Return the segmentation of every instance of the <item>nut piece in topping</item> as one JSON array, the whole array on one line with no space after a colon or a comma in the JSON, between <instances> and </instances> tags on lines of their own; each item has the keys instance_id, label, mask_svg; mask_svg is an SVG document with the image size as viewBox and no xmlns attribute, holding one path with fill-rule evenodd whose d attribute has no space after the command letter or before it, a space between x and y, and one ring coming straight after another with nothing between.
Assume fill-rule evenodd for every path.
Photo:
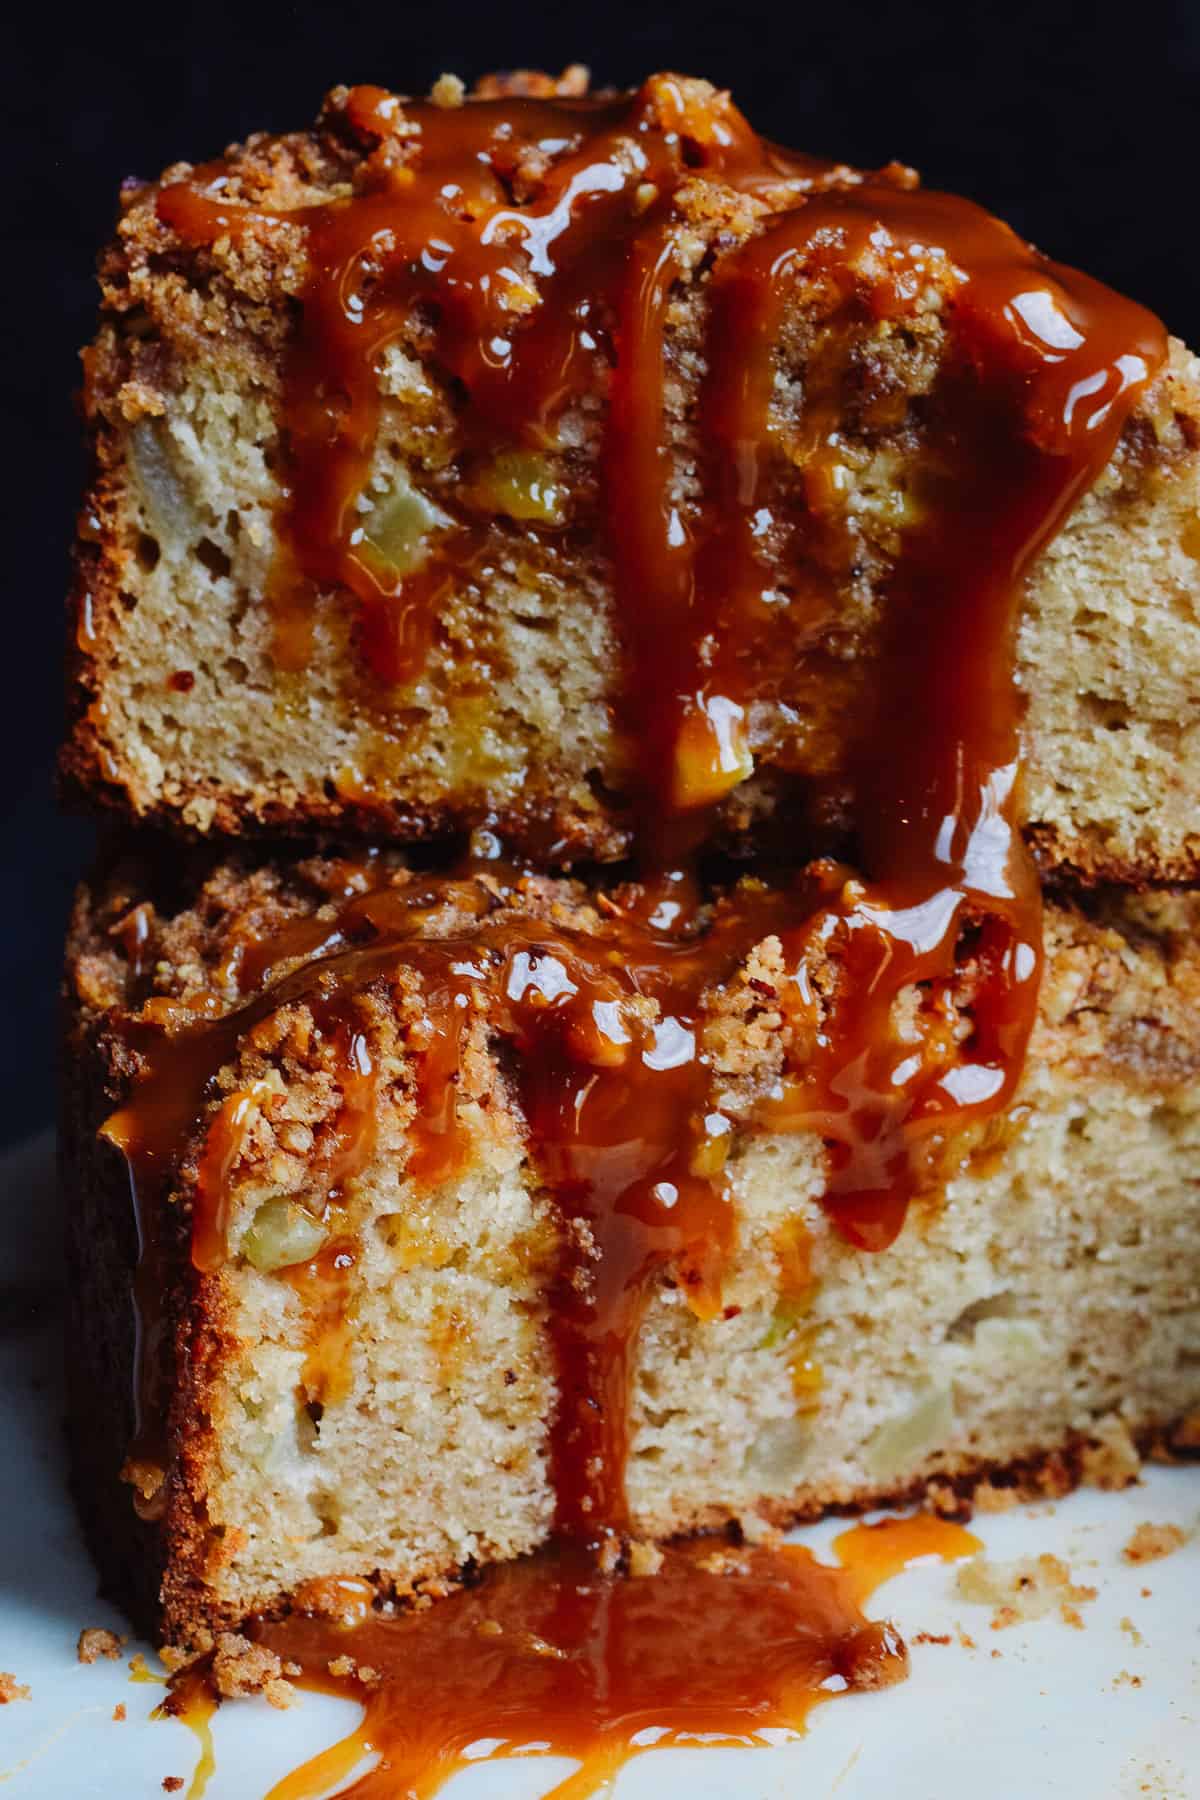
<instances>
[{"instance_id":1,"label":"nut piece in topping","mask_svg":"<svg viewBox=\"0 0 1200 1800\"><path fill-rule=\"evenodd\" d=\"M656 1544L643 1540L634 1540L630 1543L628 1551L630 1576L637 1578L653 1576L659 1572L663 1562L663 1552Z\"/></svg>"}]
</instances>

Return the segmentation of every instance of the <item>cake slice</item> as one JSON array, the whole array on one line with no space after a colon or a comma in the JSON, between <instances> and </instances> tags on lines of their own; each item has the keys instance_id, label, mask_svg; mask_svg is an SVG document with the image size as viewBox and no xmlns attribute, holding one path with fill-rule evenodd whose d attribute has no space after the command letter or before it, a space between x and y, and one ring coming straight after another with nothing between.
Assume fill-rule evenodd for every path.
<instances>
[{"instance_id":1,"label":"cake slice","mask_svg":"<svg viewBox=\"0 0 1200 1800\"><path fill-rule=\"evenodd\" d=\"M1030 1055L996 1082L988 922L963 911L942 973L895 983L868 1042L855 1034L857 931L828 925L852 875L830 864L706 892L680 879L602 890L479 864L432 876L380 851L352 858L112 868L81 892L69 945L65 1180L71 1208L71 1428L78 1488L100 1565L130 1608L184 1646L257 1613L358 1608L594 1524L635 1542L738 1520L748 1535L824 1510L919 1496L954 1507L978 1487L1063 1489L1085 1471L1127 1479L1152 1440L1197 1444L1200 1307L1200 959L1196 896L1094 893L1085 905L1051 902Z\"/></svg>"},{"instance_id":2,"label":"cake slice","mask_svg":"<svg viewBox=\"0 0 1200 1800\"><path fill-rule=\"evenodd\" d=\"M491 84L470 98L448 78L422 103L367 88L334 90L313 130L252 138L218 161L125 185L117 237L102 259L103 322L84 363L93 478L81 515L72 604L68 786L93 801L194 834L320 829L414 838L485 826L548 865L623 856L648 817L684 812L696 830L854 853L864 811L860 741L900 639L923 654L941 633L912 590L936 575L959 610L975 606L981 569L1004 581L993 684L1015 681L1023 699L1024 829L1042 864L1096 880L1192 880L1200 847L1200 388L1195 360L1144 312L1039 256L979 209L919 190L901 167L871 174L786 153L757 139L726 95L701 82L659 75L632 94L585 97L577 74Z\"/></svg>"}]
</instances>

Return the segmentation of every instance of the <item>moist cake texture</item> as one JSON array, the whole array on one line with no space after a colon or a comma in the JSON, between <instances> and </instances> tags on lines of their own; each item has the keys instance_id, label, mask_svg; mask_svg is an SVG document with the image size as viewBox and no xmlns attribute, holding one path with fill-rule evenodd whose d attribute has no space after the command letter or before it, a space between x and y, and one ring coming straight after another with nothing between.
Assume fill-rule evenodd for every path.
<instances>
[{"instance_id":1,"label":"moist cake texture","mask_svg":"<svg viewBox=\"0 0 1200 1800\"><path fill-rule=\"evenodd\" d=\"M604 1510L638 1540L739 1520L747 1534L828 1508L912 1495L961 1496L983 1479L1070 1481L1085 1458L1118 1460L1200 1408L1194 1350L1200 1311L1200 1114L1196 900L1178 895L1051 906L1033 1050L1010 1109L964 1108L929 1138L908 1120L895 1139L910 1155L901 1217L831 1194L833 1156L806 1080L814 1023L831 1015L838 951L794 959L804 890L700 905L688 927L653 933L656 956L705 963L687 1016L629 975L629 921L647 897L484 870L430 878L382 857L215 868L182 906L138 871L120 870L80 902L71 942L75 1336L73 1424L86 1508L107 1570L151 1610L162 1578L167 1639L188 1644L261 1610L335 1606L344 1581L390 1596L543 1543L553 1528ZM964 927L950 997L898 995L889 1032L896 1055L968 1066L978 939ZM604 1331L621 1336L630 1361L627 1400L610 1362L601 1441L568 1383ZM125 1157L142 1207L142 1374L115 1304L136 1253ZM775 926L723 941L722 908Z\"/></svg>"},{"instance_id":2,"label":"moist cake texture","mask_svg":"<svg viewBox=\"0 0 1200 1800\"><path fill-rule=\"evenodd\" d=\"M696 833L761 834L851 853L872 795L862 790L860 727L878 692L924 680L895 661L895 640L931 639L929 545L964 610L980 607L980 571L1001 570L1021 696L1025 829L1043 864L1093 878L1190 880L1200 844L1200 391L1195 360L1144 312L1039 256L976 208L917 190L911 170L863 172L781 151L756 139L727 96L701 82L655 76L632 96L581 97L575 77L414 103L374 89L334 90L314 130L251 140L219 161L126 186L118 235L102 260L103 321L84 368L95 479L80 518L65 776L92 800L193 833L320 828L416 837L487 824L550 863L626 854L649 810L682 809ZM1041 528L1021 538L1022 508L1036 489Z\"/></svg>"},{"instance_id":3,"label":"moist cake texture","mask_svg":"<svg viewBox=\"0 0 1200 1800\"><path fill-rule=\"evenodd\" d=\"M909 1496L949 1509L984 1491L1130 1476L1147 1444L1197 1442L1200 1126L1196 864L1200 823L1200 368L1144 309L1046 258L970 202L924 191L905 167L863 172L765 145L720 91L673 75L591 98L574 75L441 83L426 103L367 87L333 90L316 126L127 186L84 386L94 468L76 550L65 776L77 794L194 845L115 847L80 896L68 946L64 1167L72 1198L72 1427L78 1488L99 1556L126 1603L186 1650L262 1617L359 1614L556 1541L602 1570L654 1565L657 1540L721 1526L756 1541L792 1519Z\"/></svg>"}]
</instances>

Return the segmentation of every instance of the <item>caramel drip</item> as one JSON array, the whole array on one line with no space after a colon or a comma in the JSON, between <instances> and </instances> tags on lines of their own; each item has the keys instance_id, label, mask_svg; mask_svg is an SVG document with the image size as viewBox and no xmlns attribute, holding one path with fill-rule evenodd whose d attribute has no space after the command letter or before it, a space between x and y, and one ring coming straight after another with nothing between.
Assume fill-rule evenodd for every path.
<instances>
[{"instance_id":1,"label":"caramel drip","mask_svg":"<svg viewBox=\"0 0 1200 1800\"><path fill-rule=\"evenodd\" d=\"M819 1130L833 1146L834 1168L826 1203L851 1240L872 1250L891 1242L903 1221L914 1172L913 1146L1009 1103L1019 1077L1036 1009L1041 962L1041 891L1019 831L1019 702L1012 671L1016 616L1027 570L1112 455L1132 397L1159 367L1166 348L1158 321L1081 275L1046 262L982 210L945 195L863 191L818 199L772 226L724 271L733 309L748 309L769 344L797 263L844 287L871 265L871 304L885 314L902 310L930 267L949 260L959 273L951 313L952 351L931 401L928 456L941 481L925 522L909 530L891 579L884 644L870 716L856 750L856 822L865 886L852 882L805 926L806 937L837 946L844 966L841 996L808 1073L772 1119ZM939 1009L949 1032L963 928L977 931L971 1040L955 1047L933 1025ZM722 396L731 442L760 442L764 380L741 381L732 404ZM914 1072L912 1045L897 1045L887 1023L899 995L919 983L928 1022ZM754 467L743 468L740 525L743 567L750 561L747 522L756 505Z\"/></svg>"},{"instance_id":2,"label":"caramel drip","mask_svg":"<svg viewBox=\"0 0 1200 1800\"><path fill-rule=\"evenodd\" d=\"M349 1391L351 1366L349 1356L353 1323L351 1304L359 1246L351 1236L336 1236L308 1261L280 1271L280 1276L299 1297L306 1319L308 1342L299 1381L305 1406L322 1408L343 1400Z\"/></svg>"},{"instance_id":3,"label":"caramel drip","mask_svg":"<svg viewBox=\"0 0 1200 1800\"><path fill-rule=\"evenodd\" d=\"M778 461L770 414L780 325L800 277L820 276L853 320L913 315L926 288L954 276L952 373L935 399L932 465L950 465L937 513L952 525L971 516L982 492L1001 525L991 570L1011 601L1026 566L1110 451L1132 394L1163 360L1163 331L1147 313L1030 251L1008 228L963 200L907 192L902 185L781 152L757 139L728 99L661 76L630 96L596 101L484 100L449 110L360 87L345 102L345 126L368 146L352 196L276 214L224 196L230 171L217 163L160 192L159 214L193 243L301 227L310 265L287 377L283 421L289 486L274 593L291 662L305 633L284 616L315 587L346 588L361 604L363 649L385 681L407 682L423 662L441 596L469 573L480 528L463 520L425 569L404 576L380 560L362 525L381 411L381 357L431 319L438 363L468 398L460 418L463 486L474 454L508 444L553 445L563 406L590 391L608 392L604 492L628 671L621 711L636 754L643 814L657 836L702 805L722 797L752 769L747 716L761 686L755 647L772 623L767 595L781 574L763 561L769 466ZM689 254L674 196L708 175L768 213L764 229L714 261L701 412L710 456L697 518L673 497L665 428L666 316ZM981 680L1003 701L1009 647L977 585L979 520L961 532L973 561L937 554L941 610L971 605L973 688L940 677L966 673L962 656L926 657L902 697L918 723L956 694L975 736ZM820 495L838 408L809 404L811 529L834 530ZM910 532L893 585L903 595L934 534ZM1004 452L1031 435L1056 469L1020 466ZM893 637L913 642L904 599L888 608ZM690 818L682 836L700 836L704 821Z\"/></svg>"},{"instance_id":4,"label":"caramel drip","mask_svg":"<svg viewBox=\"0 0 1200 1800\"><path fill-rule=\"evenodd\" d=\"M408 682L424 662L439 597L470 562L477 534L464 525L428 568L406 576L386 564L364 533L360 503L367 491L381 411L379 372L385 350L411 333L420 308L434 316L438 363L470 396L463 419L464 447L553 443L557 418L568 400L603 385L613 348L611 315L627 288L626 260L637 251L644 214L657 221L682 181L707 168L746 191L806 188L849 172L764 145L724 95L700 107L678 82L664 77L634 95L612 100L484 100L454 110L405 100L369 86L350 92L345 123L363 141L374 144L349 197L281 213L226 199L227 167L213 163L159 193L159 215L180 237L197 244L277 231L284 222L304 229L309 263L301 321L286 376L283 418L288 490L281 526L284 547L272 581L282 660L291 667L307 659L310 587L344 588L360 602L363 647L375 672L388 683ZM526 162L541 171L535 198L516 202Z\"/></svg>"},{"instance_id":5,"label":"caramel drip","mask_svg":"<svg viewBox=\"0 0 1200 1800\"><path fill-rule=\"evenodd\" d=\"M468 1031L479 999L492 1031L514 1043L532 1155L562 1217L567 1247L552 1312L564 1398L552 1448L560 1527L593 1540L625 1526L626 1363L653 1282L668 1268L703 1316L718 1310L721 1265L730 1243L731 1217L719 1175L703 1174L731 1123L708 1102L712 1074L700 1040L703 994L732 977L756 941L798 916L802 894L759 888L703 926L689 883L667 877L655 891L631 890L629 904L592 935L501 911L491 918L496 878L372 888L344 902L335 918L301 922L270 943L242 947L241 974L289 970L222 1019L163 1032L160 1007L126 1029L146 1061L131 1101L104 1129L129 1159L147 1239L168 1229L171 1152L202 1134L192 1208L192 1263L203 1275L224 1260L228 1184L256 1108L271 1105L267 1083L245 1086L205 1108L213 1081L258 1022L283 1005L303 1002L323 1035L342 1046L344 1101L334 1134L318 1166L328 1186L326 1217L337 1221L340 1191L369 1153L376 1080L354 1018L353 1000L370 984L409 973L421 983L424 1017L410 1045L417 1072L409 1170L420 1183L444 1182L468 1161L472 1146L458 1119L457 1094ZM290 1277L298 1292L318 1297L326 1331L338 1328L328 1257ZM469 932L427 936L436 902L448 894L480 916ZM154 1461L155 1365L143 1361L138 1462ZM317 1351L310 1399L327 1397L331 1376Z\"/></svg>"},{"instance_id":6,"label":"caramel drip","mask_svg":"<svg viewBox=\"0 0 1200 1800\"><path fill-rule=\"evenodd\" d=\"M267 1800L311 1800L336 1790L342 1800L387 1800L398 1793L428 1800L461 1768L479 1761L482 1741L488 1762L533 1753L571 1757L581 1766L551 1790L553 1800L588 1800L645 1750L704 1742L749 1748L803 1732L812 1710L842 1692L886 1686L905 1678L908 1652L893 1626L869 1620L861 1611L879 1585L920 1557L954 1560L979 1550L979 1540L956 1524L922 1515L852 1527L835 1541L838 1566L827 1566L802 1547L733 1549L710 1541L669 1549L653 1578L602 1574L578 1548L562 1547L486 1572L483 1580L424 1611L347 1626L303 1614L257 1627L256 1638L302 1672L301 1686L360 1700L365 1716L356 1730L278 1783ZM175 1680L170 1708L186 1720L203 1717L206 1699L202 1674L196 1670ZM350 1778L373 1755L369 1773Z\"/></svg>"},{"instance_id":7,"label":"caramel drip","mask_svg":"<svg viewBox=\"0 0 1200 1800\"><path fill-rule=\"evenodd\" d=\"M159 193L160 217L189 243L302 232L309 269L284 387L282 551L272 581L282 657L302 663L314 591L341 588L356 598L366 656L385 682L409 681L429 646L441 597L469 576L480 527L463 516L417 576L390 567L363 531L380 415L382 357L422 333L462 395L459 485L499 446L553 447L563 410L580 395L606 400L601 491L625 663L616 702L635 761L640 859L657 883L591 934L478 909L475 928L447 939L423 936L436 898L380 886L271 943L239 950L245 1006L219 1022L132 1028L148 1068L109 1133L129 1154L152 1236L181 1139L206 1128L192 1233L199 1268L220 1264L223 1192L253 1096L206 1096L246 1030L274 1007L303 998L328 1032L353 1030L353 993L406 967L426 996L411 1167L423 1181L446 1180L469 1154L454 1102L474 996L516 1050L531 1156L561 1215L566 1249L553 1312L563 1400L552 1447L560 1531L590 1543L623 1528L627 1367L651 1285L669 1272L704 1316L716 1311L733 1222L712 1140L727 1134L700 1039L706 1002L764 936L780 937L787 976L773 996L790 1030L788 1070L755 1123L818 1133L830 1150L826 1209L850 1242L872 1251L891 1243L948 1134L1003 1109L1016 1089L1035 1009L1041 962L1040 893L1020 835L1019 703L1012 672L1016 613L1029 567L1111 456L1134 399L1165 358L1163 329L1142 309L1042 257L970 203L794 157L759 142L730 103L665 77L624 98L583 102L481 101L447 111L360 87L345 101L344 127L368 148L350 194L283 214L229 196L230 168L218 163ZM790 570L770 544L781 487L792 496L788 559L844 535L840 425L863 329L916 320L930 290L940 295L945 341L933 390L913 405L923 449L883 600L880 644L849 753L858 867L818 865L792 887L742 890L707 919L663 877L707 832L712 808L752 771L754 706L774 697L770 643ZM676 495L668 434L672 302L690 281L705 298L696 498ZM796 443L788 450L776 399L784 325L806 306L823 320L829 352L807 369ZM680 195L707 173L740 196L747 213L696 268ZM828 623L824 595L808 621L793 597L800 655Z\"/></svg>"},{"instance_id":8,"label":"caramel drip","mask_svg":"<svg viewBox=\"0 0 1200 1800\"><path fill-rule=\"evenodd\" d=\"M968 202L788 156L758 142L730 103L662 77L622 101L478 102L448 113L363 88L349 98L348 123L375 146L355 197L304 212L312 264L285 412L296 479L286 532L308 578L350 587L368 607L384 600L350 516L366 481L379 413L378 358L426 301L434 305L437 356L464 386L464 446L549 442L567 397L595 386L608 392L602 481L626 664L619 710L635 753L643 856L669 867L705 837L712 807L752 772L751 715L769 693L781 567L766 551L782 464L774 398L782 329L800 294L834 327L822 361L808 368L798 473L808 509L790 553L839 531L840 430L856 332L914 318L929 290L945 295L947 347L934 391L922 401L923 452L914 507L884 593L882 643L850 762L861 881L838 881L788 946L798 964L825 948L843 967L834 1019L814 1035L809 1068L770 1119L819 1129L833 1148L832 1204L852 1241L878 1250L898 1232L920 1163L932 1159L948 1125L998 1109L1012 1097L1033 1019L1041 964L1039 887L1019 837L1019 702L1012 675L1015 616L1029 566L1110 457L1133 399L1165 358L1163 328L1144 310L1030 249L1007 227ZM698 400L704 456L702 500L690 511L674 496L667 440L668 317L688 253L674 198L687 179L708 173L769 210L746 240L716 255L708 282L705 364ZM213 199L221 173L164 190L159 209L176 229L199 241L266 217ZM979 933L972 1042L949 1046L957 951L964 929ZM924 993L919 1047L896 1049L895 1006L914 982ZM510 192L529 156L542 159L529 202ZM412 641L412 594L387 616Z\"/></svg>"}]
</instances>

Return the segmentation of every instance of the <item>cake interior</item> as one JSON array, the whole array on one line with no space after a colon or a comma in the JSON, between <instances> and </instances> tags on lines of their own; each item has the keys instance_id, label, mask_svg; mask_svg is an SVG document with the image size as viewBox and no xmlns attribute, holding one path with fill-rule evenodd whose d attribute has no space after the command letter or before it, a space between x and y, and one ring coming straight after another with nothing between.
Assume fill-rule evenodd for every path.
<instances>
[{"instance_id":1,"label":"cake interior","mask_svg":"<svg viewBox=\"0 0 1200 1800\"><path fill-rule=\"evenodd\" d=\"M186 1236L194 1290L174 1323L177 1386L168 1410L178 1466L125 1464L163 1538L168 1634L179 1640L294 1603L347 1576L394 1597L473 1564L522 1555L601 1504L635 1540L736 1523L751 1537L801 1516L923 1493L955 1505L981 1481L1065 1485L1083 1466L1131 1475L1138 1445L1165 1434L1199 1406L1200 1228L1191 1201L1200 1167L1195 906L1189 897L1050 908L1039 1017L1012 1105L948 1122L925 1146L882 1250L877 1210L833 1195L830 1147L797 1071L807 1023L793 1001L806 979L771 935L719 949L722 972L685 1020L628 983L629 918L646 896L477 868L452 881L384 857L214 871L189 908L165 915L119 879L77 923L76 984L94 1020L200 1017L104 1130L129 1156L145 1205L164 1205L149 1134L184 1078L209 1094L202 1127L165 1181ZM693 1197L660 1191L685 1179L645 1122L675 1127L676 1071L621 1067L622 1034L669 1051L686 1028L703 1048L707 1135L688 1139ZM920 1035L921 992L910 986L893 1007L894 1066L971 1042L976 952L969 930L936 1045ZM582 1440L564 1378L596 1313L628 1346L605 1396L606 1433ZM564 1301L562 1275L595 1248L616 1254L608 1208L639 1208L636 1326L622 1289L585 1288L586 1314ZM546 1138L550 1110L598 1102L602 1121L590 1131L590 1208L568 1196L584 1164ZM587 1037L581 972L612 969L622 959ZM719 1255L693 1233L716 1203L723 1209ZM836 996L836 970L813 959L807 983ZM720 938L720 907L689 929ZM111 1179L125 1193L123 1160L109 1147ZM438 1086L428 1077L429 1042L439 1044ZM758 889L739 906L762 917Z\"/></svg>"},{"instance_id":2,"label":"cake interior","mask_svg":"<svg viewBox=\"0 0 1200 1800\"><path fill-rule=\"evenodd\" d=\"M747 1551L715 1570L751 1599L788 1521L904 1496L953 1510L968 1496L1132 1476L1140 1447L1197 1440L1197 899L1185 891L1121 892L1195 874L1194 713L1197 445L1194 366L1144 310L1034 252L996 219L891 167L870 176L766 146L715 90L661 76L627 97L443 91L426 105L365 87L336 93L317 133L269 140L131 195L88 379L98 473L78 568L78 715L65 766L91 792L180 832L376 827L401 838L474 827L465 861L429 871L390 848L112 872L81 898L71 946L78 1460L109 1557L160 1604L163 1634L226 1693L282 1670L272 1631L329 1631L430 1599L478 1567L592 1568L619 1612L672 1537L723 1526ZM862 1686L902 1673L901 1648L847 1615L808 1665ZM132 1274L135 1318L115 1317Z\"/></svg>"},{"instance_id":3,"label":"cake interior","mask_svg":"<svg viewBox=\"0 0 1200 1800\"><path fill-rule=\"evenodd\" d=\"M635 840L647 791L666 784L730 839L852 843L876 797L856 760L856 723L895 682L890 641L933 624L904 586L922 535L935 529L943 573L970 587L983 531L1001 569L1007 488L1035 482L1043 517L1011 586L1026 775L1024 818L1043 864L1098 878L1192 879L1200 846L1200 395L1194 359L1140 310L1036 255L978 209L912 188L912 171L862 172L761 146L725 94L663 76L619 101L547 96L382 108L374 91L337 92L314 130L271 139L132 192L102 271L105 321L85 364L96 477L80 538L69 779L115 807L197 833L318 827L413 837L488 824L539 858L622 857ZM1022 382L1040 357L1036 382L1091 395L1067 457ZM461 312L419 270L416 239L432 217L445 240ZM641 265L669 240L672 276L638 298ZM464 216L437 197L447 167L473 199ZM598 190L562 217L553 210L584 170ZM731 487L741 445L754 443L754 491ZM350 394L350 425L320 408L326 390ZM396 247L377 268L374 232L384 214ZM1011 447L1029 438L1051 453L1015 468ZM353 312L365 268L371 332ZM987 284L1001 266L1016 313ZM1059 369L1055 339L1081 338ZM765 376L748 346L770 345Z\"/></svg>"}]
</instances>

